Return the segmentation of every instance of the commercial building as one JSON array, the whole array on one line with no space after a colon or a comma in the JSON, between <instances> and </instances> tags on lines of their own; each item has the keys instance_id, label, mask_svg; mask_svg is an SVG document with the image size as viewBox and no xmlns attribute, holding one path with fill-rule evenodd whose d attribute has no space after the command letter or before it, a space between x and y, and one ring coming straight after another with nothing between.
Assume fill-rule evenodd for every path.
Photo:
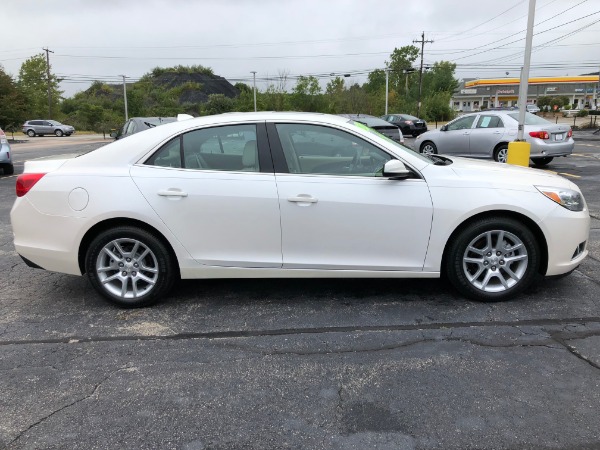
<instances>
[{"instance_id":1,"label":"commercial building","mask_svg":"<svg viewBox=\"0 0 600 450\"><path fill-rule=\"evenodd\" d=\"M452 97L451 106L454 110L466 112L495 107L505 107L516 106L518 102L520 78L510 78L483 79L463 79ZM569 102L576 109L588 108L593 109L600 109L600 88L599 77L596 73L591 75L552 77L530 77L529 81L527 103L536 104L540 96L565 96L569 98Z\"/></svg>"}]
</instances>

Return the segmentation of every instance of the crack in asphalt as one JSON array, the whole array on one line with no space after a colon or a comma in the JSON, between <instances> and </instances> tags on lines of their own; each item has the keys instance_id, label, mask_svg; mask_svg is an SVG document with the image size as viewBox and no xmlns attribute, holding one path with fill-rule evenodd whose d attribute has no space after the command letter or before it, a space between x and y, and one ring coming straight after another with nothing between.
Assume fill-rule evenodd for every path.
<instances>
[{"instance_id":1,"label":"crack in asphalt","mask_svg":"<svg viewBox=\"0 0 600 450\"><path fill-rule=\"evenodd\" d=\"M73 401L70 403L59 408L44 416L34 423L30 425L25 429L18 434L12 441L8 442L7 447L17 442L24 435L31 430L44 422L53 416L61 412L66 409L90 398L96 394L101 385L114 375L120 371L127 369L129 367L125 366L117 369L111 372L96 384L93 389L91 393Z\"/></svg>"},{"instance_id":2,"label":"crack in asphalt","mask_svg":"<svg viewBox=\"0 0 600 450\"><path fill-rule=\"evenodd\" d=\"M600 324L600 317L585 317L583 318L546 319L538 319L506 321L466 322L395 325L367 326L308 327L304 328L216 331L181 333L166 335L99 336L84 337L80 336L71 336L62 338L10 340L0 341L0 346L50 344L78 344L102 342L139 341L210 339L244 338L295 335L314 335L332 333L395 331L417 331L430 330L471 328L507 327L540 326L558 326L596 324Z\"/></svg>"}]
</instances>

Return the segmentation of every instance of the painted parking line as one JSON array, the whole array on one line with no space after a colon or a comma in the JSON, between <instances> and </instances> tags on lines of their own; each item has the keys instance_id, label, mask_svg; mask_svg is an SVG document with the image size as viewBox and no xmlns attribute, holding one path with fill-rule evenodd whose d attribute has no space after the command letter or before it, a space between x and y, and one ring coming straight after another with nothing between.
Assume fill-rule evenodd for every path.
<instances>
[{"instance_id":1,"label":"painted parking line","mask_svg":"<svg viewBox=\"0 0 600 450\"><path fill-rule=\"evenodd\" d=\"M573 174L561 172L558 172L546 169L545 172L554 174L559 175L561 175L574 178L581 178L581 176Z\"/></svg>"}]
</instances>

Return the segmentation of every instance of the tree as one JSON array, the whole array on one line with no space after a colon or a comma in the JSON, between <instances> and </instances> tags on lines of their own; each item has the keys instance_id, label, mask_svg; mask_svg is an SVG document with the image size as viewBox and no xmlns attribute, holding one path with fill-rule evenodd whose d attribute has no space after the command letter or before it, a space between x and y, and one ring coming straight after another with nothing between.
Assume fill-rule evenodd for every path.
<instances>
[{"instance_id":1,"label":"tree","mask_svg":"<svg viewBox=\"0 0 600 450\"><path fill-rule=\"evenodd\" d=\"M313 76L299 76L296 85L293 90L292 99L293 107L299 111L312 111L314 112L319 111L319 94L322 92L317 78Z\"/></svg>"},{"instance_id":2,"label":"tree","mask_svg":"<svg viewBox=\"0 0 600 450\"><path fill-rule=\"evenodd\" d=\"M5 130L13 130L17 128L27 119L26 114L26 98L10 75L5 72L2 66L0 66L0 105L3 105L0 109L0 127Z\"/></svg>"},{"instance_id":3,"label":"tree","mask_svg":"<svg viewBox=\"0 0 600 450\"><path fill-rule=\"evenodd\" d=\"M407 76L410 82L417 72L411 70L420 53L419 49L416 46L410 45L399 48L395 48L390 57L390 61L386 63L390 71L389 76L389 82L392 89L399 93L405 91L406 79Z\"/></svg>"},{"instance_id":4,"label":"tree","mask_svg":"<svg viewBox=\"0 0 600 450\"><path fill-rule=\"evenodd\" d=\"M327 112L334 114L343 112L344 94L345 88L344 83L344 79L340 77L336 77L328 82L325 93L326 95L326 99L328 103L327 108Z\"/></svg>"},{"instance_id":5,"label":"tree","mask_svg":"<svg viewBox=\"0 0 600 450\"><path fill-rule=\"evenodd\" d=\"M223 94L212 94L208 96L208 102L204 106L204 112L209 115L225 113L226 112L230 112L234 110L235 101L232 99L227 97Z\"/></svg>"},{"instance_id":6,"label":"tree","mask_svg":"<svg viewBox=\"0 0 600 450\"><path fill-rule=\"evenodd\" d=\"M48 116L48 68L46 58L44 54L38 54L26 60L21 66L18 79L18 84L27 99L27 115L31 118L53 118ZM59 79L50 73L51 110L54 116L59 110L59 104L62 93L59 89Z\"/></svg>"}]
</instances>

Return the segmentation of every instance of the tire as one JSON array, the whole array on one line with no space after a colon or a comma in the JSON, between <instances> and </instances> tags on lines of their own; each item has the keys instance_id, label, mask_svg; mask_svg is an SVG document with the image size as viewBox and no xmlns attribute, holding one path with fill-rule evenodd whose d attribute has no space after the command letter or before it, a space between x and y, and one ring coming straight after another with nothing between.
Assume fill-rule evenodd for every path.
<instances>
[{"instance_id":1,"label":"tire","mask_svg":"<svg viewBox=\"0 0 600 450\"><path fill-rule=\"evenodd\" d=\"M548 165L554 158L552 157L545 157L543 158L539 158L531 159L531 160L536 167L543 167Z\"/></svg>"},{"instance_id":2,"label":"tire","mask_svg":"<svg viewBox=\"0 0 600 450\"><path fill-rule=\"evenodd\" d=\"M58 137L62 137L63 135L63 134L62 130L57 129L54 134Z\"/></svg>"},{"instance_id":3,"label":"tire","mask_svg":"<svg viewBox=\"0 0 600 450\"><path fill-rule=\"evenodd\" d=\"M437 148L435 144L430 141L426 141L421 145L420 149L420 153L425 154L437 154Z\"/></svg>"},{"instance_id":4,"label":"tire","mask_svg":"<svg viewBox=\"0 0 600 450\"><path fill-rule=\"evenodd\" d=\"M2 167L4 176L5 175L13 175L14 173L14 167L11 163L10 165L5 165Z\"/></svg>"},{"instance_id":5,"label":"tire","mask_svg":"<svg viewBox=\"0 0 600 450\"><path fill-rule=\"evenodd\" d=\"M27 135L30 137L35 137L36 135L35 131L31 129L27 131Z\"/></svg>"},{"instance_id":6,"label":"tire","mask_svg":"<svg viewBox=\"0 0 600 450\"><path fill-rule=\"evenodd\" d=\"M506 144L502 144L495 149L493 157L495 161L503 163L507 163L508 149L508 145Z\"/></svg>"},{"instance_id":7,"label":"tire","mask_svg":"<svg viewBox=\"0 0 600 450\"><path fill-rule=\"evenodd\" d=\"M449 280L460 293L469 298L485 302L505 301L519 294L541 278L539 271L541 261L539 245L532 231L516 220L504 217L481 218L468 225L453 238L448 250L445 269Z\"/></svg>"},{"instance_id":8,"label":"tire","mask_svg":"<svg viewBox=\"0 0 600 450\"><path fill-rule=\"evenodd\" d=\"M85 261L85 267L88 278L95 289L112 303L125 308L135 308L147 306L155 303L167 294L172 287L176 279L176 262L162 241L152 234L142 229L132 226L121 226L100 233L92 241L87 250Z\"/></svg>"}]
</instances>

